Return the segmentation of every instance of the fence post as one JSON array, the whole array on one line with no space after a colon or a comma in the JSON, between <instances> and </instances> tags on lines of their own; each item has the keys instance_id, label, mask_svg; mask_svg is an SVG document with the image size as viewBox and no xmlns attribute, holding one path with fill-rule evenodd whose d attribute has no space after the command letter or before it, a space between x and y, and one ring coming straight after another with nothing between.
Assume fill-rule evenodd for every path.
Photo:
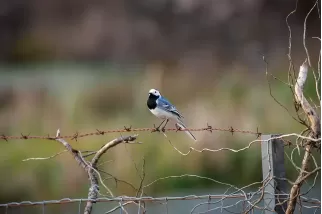
<instances>
[{"instance_id":1,"label":"fence post","mask_svg":"<svg viewBox=\"0 0 322 214\"><path fill-rule=\"evenodd\" d=\"M287 206L287 196L283 194L287 194L286 183L286 179L282 180L281 178L286 178L285 168L284 163L284 142L280 139L271 139L280 135L262 135L261 140L262 168L263 179L267 179L272 178L268 183L263 183L265 184L264 205L267 209L264 214L269 214L273 213L269 210L275 210L276 213L280 214L284 214L286 210Z\"/></svg>"}]
</instances>

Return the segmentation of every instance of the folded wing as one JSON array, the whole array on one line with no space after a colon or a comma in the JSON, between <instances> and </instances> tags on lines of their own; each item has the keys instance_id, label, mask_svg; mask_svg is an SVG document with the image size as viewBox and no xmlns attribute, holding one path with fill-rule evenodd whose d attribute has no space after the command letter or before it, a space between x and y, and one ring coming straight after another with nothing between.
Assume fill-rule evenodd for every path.
<instances>
[{"instance_id":1,"label":"folded wing","mask_svg":"<svg viewBox=\"0 0 322 214\"><path fill-rule=\"evenodd\" d=\"M157 103L159 108L168 112L170 112L174 114L179 118L177 119L181 119L184 118L175 107L175 106L172 105L168 100L163 97L160 97L157 101Z\"/></svg>"}]
</instances>

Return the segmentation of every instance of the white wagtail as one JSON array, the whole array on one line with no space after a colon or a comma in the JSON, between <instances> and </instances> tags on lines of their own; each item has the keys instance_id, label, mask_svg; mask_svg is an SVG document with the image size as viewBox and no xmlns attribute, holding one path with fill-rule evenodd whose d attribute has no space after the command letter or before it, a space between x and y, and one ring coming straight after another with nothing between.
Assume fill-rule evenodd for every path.
<instances>
[{"instance_id":1,"label":"white wagtail","mask_svg":"<svg viewBox=\"0 0 322 214\"><path fill-rule=\"evenodd\" d=\"M159 118L163 119L163 122L159 125L158 129L166 120L166 123L162 129L164 130L164 129L167 124L169 120L176 122L176 125L183 129L187 129L183 122L183 117L178 111L167 99L162 96L161 95L159 91L155 89L151 89L149 92L149 96L147 101L147 105L149 109L153 114ZM185 133L189 135L193 140L197 141L196 139L189 130L185 131Z\"/></svg>"}]
</instances>

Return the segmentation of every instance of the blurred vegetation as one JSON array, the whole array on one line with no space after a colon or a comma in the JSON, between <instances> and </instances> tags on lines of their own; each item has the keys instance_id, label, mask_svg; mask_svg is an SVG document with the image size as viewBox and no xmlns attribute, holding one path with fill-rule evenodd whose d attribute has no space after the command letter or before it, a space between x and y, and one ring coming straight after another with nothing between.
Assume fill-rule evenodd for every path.
<instances>
[{"instance_id":1,"label":"blurred vegetation","mask_svg":"<svg viewBox=\"0 0 322 214\"><path fill-rule=\"evenodd\" d=\"M150 127L161 122L148 111L146 105L147 93L150 88L157 88L184 114L189 127L205 127L208 122L214 127L227 128L231 126L235 128L255 131L257 126L262 133L281 133L300 132L303 128L286 113L270 96L264 70L256 75L242 71L229 71L224 75L219 75L215 72L203 76L196 73L184 73L174 69L165 71L169 67L163 67L158 64L145 66L129 66L117 67L106 64L50 64L29 67L2 67L0 86L2 89L0 95L1 104L0 108L1 132L7 135L17 135L24 134L41 135L54 134L59 127L63 135L78 132L89 132L97 130L121 129L125 126L140 127ZM187 156L182 156L174 150L162 134L143 132L138 136L143 145L120 145L108 152L103 160L112 160L104 165L103 169L117 177L138 186L140 180L134 164L141 170L143 157L146 162L146 183L163 176L186 174L197 174L240 186L261 180L261 168L260 145L255 143L250 149L237 153L225 151L215 153L209 152L199 153L193 152ZM86 176L71 157L66 153L50 160L21 162L23 159L34 157L47 157L64 149L56 142L39 140L17 141L1 142L0 170L4 172L0 178L1 197L3 201L42 200L55 198L83 196L87 194L88 185ZM215 133L201 132L195 134L199 142L195 144L183 133L167 133L168 138L182 151L188 151L188 147L216 149L226 147L238 149L243 147L256 138L255 136L236 133L214 132ZM151 195L191 188L199 189L213 187L222 188L209 181L193 178L164 180L146 190ZM94 150L120 134L109 134L102 136L98 136L69 141L75 149L86 150ZM280 82L272 79L271 84L273 95L295 115L291 90ZM114 179L106 181L116 194L135 194L134 190L124 183L118 182L116 186ZM306 89L307 96L315 100L315 88L311 74ZM293 179L298 174L286 159L288 179ZM273 73L282 79L286 79L285 68ZM320 161L320 155L316 155L317 161Z\"/></svg>"},{"instance_id":2,"label":"blurred vegetation","mask_svg":"<svg viewBox=\"0 0 322 214\"><path fill-rule=\"evenodd\" d=\"M295 8L295 0L207 1L192 0L140 1L125 0L88 2L75 0L63 1L45 0L41 1L0 1L0 62L0 134L11 135L29 134L34 135L54 135L59 127L63 135L69 134L130 127L150 127L161 122L150 113L146 106L148 90L155 87L174 104L185 117L188 127L206 127L207 123L219 128L235 128L254 131L258 128L263 134L300 132L303 128L270 96L262 54L267 59L269 72L283 80L287 80L288 63L287 59L289 34L285 21L286 16ZM215 131L195 133L199 142L195 144L183 133L167 133L168 140L160 133L140 132L139 139L143 145L120 145L108 151L103 160L109 161L101 168L119 178L138 186L140 181L136 166L140 172L144 157L146 164L146 184L162 176L189 174L208 176L216 180L241 186L262 180L260 146L257 142L250 149L237 153L227 151L198 153L194 152L187 156L182 156L169 144L168 139L183 152L187 152L189 147L217 149L224 147L237 149L247 146L256 136ZM86 197L88 189L87 177L75 162L67 153L49 160L25 162L21 160L32 157L47 157L64 149L58 142L39 140L11 140L7 142L0 140L0 202L31 200L43 200L71 197ZM206 180L194 178L164 180L146 189L148 195L172 194L178 191L198 192L203 189L218 191L223 187ZM302 44L304 18L315 1L299 1L296 12L288 19L292 30L292 57L296 71L306 56ZM320 16L314 10L307 21L307 44L313 65L317 65L320 42L313 37L320 36ZM94 150L120 135L115 133L102 136L89 137L70 142L76 150ZM292 94L289 87L270 77L272 94L295 115ZM135 191L126 184L109 179L107 183L116 195L135 195ZM311 71L304 92L318 105L313 77ZM288 179L294 179L298 173L286 158L287 173ZM299 154L295 152L296 161L300 161ZM320 162L320 153L316 157Z\"/></svg>"}]
</instances>

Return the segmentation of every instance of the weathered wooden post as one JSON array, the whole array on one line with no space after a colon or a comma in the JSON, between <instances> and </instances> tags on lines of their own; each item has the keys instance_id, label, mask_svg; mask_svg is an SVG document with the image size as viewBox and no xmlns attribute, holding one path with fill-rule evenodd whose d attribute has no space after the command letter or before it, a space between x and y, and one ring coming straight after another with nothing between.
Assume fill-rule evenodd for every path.
<instances>
[{"instance_id":1,"label":"weathered wooden post","mask_svg":"<svg viewBox=\"0 0 322 214\"><path fill-rule=\"evenodd\" d=\"M272 212L268 210L275 210L275 213L284 214L286 210L287 206L287 195L284 195L287 193L286 184L286 175L284 163L284 142L280 139L271 139L280 135L262 135L261 140L262 165L262 169L263 179L267 179L272 178L268 183L264 182L265 187L264 202L264 207L268 208L265 212L267 214Z\"/></svg>"}]
</instances>

